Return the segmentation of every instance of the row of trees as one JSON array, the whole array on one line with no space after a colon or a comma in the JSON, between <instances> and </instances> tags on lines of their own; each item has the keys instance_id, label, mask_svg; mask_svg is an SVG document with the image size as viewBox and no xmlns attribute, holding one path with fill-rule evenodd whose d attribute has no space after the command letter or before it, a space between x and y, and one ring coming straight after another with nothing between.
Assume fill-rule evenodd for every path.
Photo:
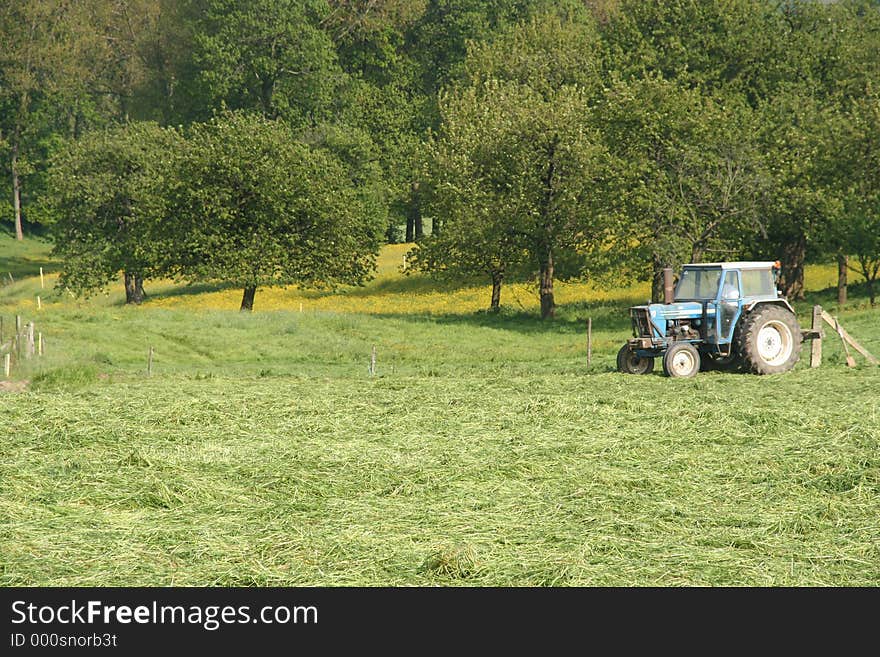
<instances>
[{"instance_id":1,"label":"row of trees","mask_svg":"<svg viewBox=\"0 0 880 657\"><path fill-rule=\"evenodd\" d=\"M741 0L722 3L642 2L625 0L605 26L572 13L546 17L514 25L487 44L474 44L466 60L464 79L440 97L440 131L428 144L424 211L442 222L443 232L420 244L416 260L423 269L449 275L487 275L493 283L491 306L497 310L504 278L537 275L543 317L554 314L553 278L653 278L655 299L662 298L662 268L692 261L756 258L783 261L782 287L790 298L802 297L805 259L838 256L843 290L848 266L864 276L873 305L880 262L880 180L877 145L880 134L880 7L874 2L852 2L829 6L806 3L770 3Z\"/></svg>"},{"instance_id":2,"label":"row of trees","mask_svg":"<svg viewBox=\"0 0 880 657\"><path fill-rule=\"evenodd\" d=\"M124 271L126 302L139 303L145 298L144 280L161 276L236 284L243 289L241 310L252 310L258 286L296 284L319 286L362 283L372 272L384 225L368 219L378 216L370 207L377 202L374 181L353 152L352 145L336 134L323 135L311 145L298 140L286 124L250 114L228 112L183 131L143 122L91 134L72 142L53 157L47 182L54 214L59 217L55 227L56 251L66 262L59 284L85 294L100 289Z\"/></svg>"},{"instance_id":3,"label":"row of trees","mask_svg":"<svg viewBox=\"0 0 880 657\"><path fill-rule=\"evenodd\" d=\"M781 258L788 296L802 295L804 262L832 256L864 275L872 298L880 269L878 167L880 65L880 2L848 0L830 4L805 0L700 2L689 0L176 0L24 0L0 6L0 32L9 46L0 52L0 142L16 231L29 222L48 225L67 264L63 282L75 290L90 292L124 270L131 302L143 297L143 279L158 275L231 281L245 288L244 308L257 285L358 283L368 275L381 233L406 225L405 239L419 241L412 262L435 276L480 275L493 281L492 308L499 307L504 280L536 279L544 317L554 314L553 282L560 278L659 279L659 270L690 259Z\"/></svg>"},{"instance_id":4,"label":"row of trees","mask_svg":"<svg viewBox=\"0 0 880 657\"><path fill-rule=\"evenodd\" d=\"M243 110L286 123L296 134L323 129L329 124L359 135L382 174L385 192L381 210L388 225L405 223L409 240L423 233L418 208L417 155L428 130L437 125L437 92L457 76L470 41L488 40L496 31L558 3L549 0L289 0L22 0L0 3L0 173L9 186L0 199L0 216L11 219L20 238L23 226L52 222L41 199L45 196L48 161L63 141L127 122L152 121L164 126L183 126L206 121L223 109Z\"/></svg>"}]
</instances>

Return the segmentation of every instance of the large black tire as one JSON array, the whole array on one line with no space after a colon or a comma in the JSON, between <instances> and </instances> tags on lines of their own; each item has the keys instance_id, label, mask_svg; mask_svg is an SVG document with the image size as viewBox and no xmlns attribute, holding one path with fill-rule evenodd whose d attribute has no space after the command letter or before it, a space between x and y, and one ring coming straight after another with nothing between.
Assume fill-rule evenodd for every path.
<instances>
[{"instance_id":1,"label":"large black tire","mask_svg":"<svg viewBox=\"0 0 880 657\"><path fill-rule=\"evenodd\" d=\"M693 377L700 371L701 363L701 357L699 352L694 346L687 342L676 342L669 347L663 357L663 371L667 376L675 378L689 378Z\"/></svg>"},{"instance_id":2,"label":"large black tire","mask_svg":"<svg viewBox=\"0 0 880 657\"><path fill-rule=\"evenodd\" d=\"M654 358L651 357L639 358L627 343L619 351L617 357L617 366L619 372L629 374L648 374L652 372L654 368Z\"/></svg>"},{"instance_id":3,"label":"large black tire","mask_svg":"<svg viewBox=\"0 0 880 657\"><path fill-rule=\"evenodd\" d=\"M749 370L758 374L777 374L790 371L799 360L802 340L800 327L794 314L786 308L776 305L762 304L742 319L738 337L737 351L741 354L742 364Z\"/></svg>"}]
</instances>

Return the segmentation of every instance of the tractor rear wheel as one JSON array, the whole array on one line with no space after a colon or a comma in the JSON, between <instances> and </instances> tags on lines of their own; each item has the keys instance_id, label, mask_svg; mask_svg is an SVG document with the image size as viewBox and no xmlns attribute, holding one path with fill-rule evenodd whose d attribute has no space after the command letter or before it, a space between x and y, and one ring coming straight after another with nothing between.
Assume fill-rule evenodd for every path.
<instances>
[{"instance_id":1,"label":"tractor rear wheel","mask_svg":"<svg viewBox=\"0 0 880 657\"><path fill-rule=\"evenodd\" d=\"M687 342L678 342L671 345L667 350L663 358L663 369L665 374L670 377L677 378L690 378L694 376L699 372L701 363L701 357L698 350L691 344Z\"/></svg>"},{"instance_id":2,"label":"tractor rear wheel","mask_svg":"<svg viewBox=\"0 0 880 657\"><path fill-rule=\"evenodd\" d=\"M617 366L619 372L629 374L648 374L652 372L654 368L654 357L639 357L633 349L626 343L619 351L617 357Z\"/></svg>"},{"instance_id":3,"label":"tractor rear wheel","mask_svg":"<svg viewBox=\"0 0 880 657\"><path fill-rule=\"evenodd\" d=\"M743 319L739 336L738 349L745 367L758 374L778 374L791 370L799 360L802 340L800 327L794 314L787 309L776 305L762 304Z\"/></svg>"}]
</instances>

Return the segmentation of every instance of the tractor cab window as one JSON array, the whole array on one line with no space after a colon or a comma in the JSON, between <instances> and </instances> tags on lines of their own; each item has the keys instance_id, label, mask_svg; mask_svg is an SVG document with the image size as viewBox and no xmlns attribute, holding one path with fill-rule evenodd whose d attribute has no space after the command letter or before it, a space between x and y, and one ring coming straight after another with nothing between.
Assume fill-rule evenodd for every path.
<instances>
[{"instance_id":1,"label":"tractor cab window","mask_svg":"<svg viewBox=\"0 0 880 657\"><path fill-rule=\"evenodd\" d=\"M747 269L742 271L742 279L743 293L745 297L764 296L775 296L775 286L773 274L769 269Z\"/></svg>"},{"instance_id":2,"label":"tractor cab window","mask_svg":"<svg viewBox=\"0 0 880 657\"><path fill-rule=\"evenodd\" d=\"M719 338L728 339L732 338L734 320L739 311L740 287L739 272L730 270L725 272L724 280L722 288L721 303L718 310L719 326Z\"/></svg>"},{"instance_id":3,"label":"tractor cab window","mask_svg":"<svg viewBox=\"0 0 880 657\"><path fill-rule=\"evenodd\" d=\"M679 301L686 300L714 300L717 295L722 271L718 269L684 269L676 291L675 300Z\"/></svg>"},{"instance_id":4,"label":"tractor cab window","mask_svg":"<svg viewBox=\"0 0 880 657\"><path fill-rule=\"evenodd\" d=\"M725 276L722 291L722 301L729 302L735 302L740 298L739 283L739 276L737 271L728 271Z\"/></svg>"}]
</instances>

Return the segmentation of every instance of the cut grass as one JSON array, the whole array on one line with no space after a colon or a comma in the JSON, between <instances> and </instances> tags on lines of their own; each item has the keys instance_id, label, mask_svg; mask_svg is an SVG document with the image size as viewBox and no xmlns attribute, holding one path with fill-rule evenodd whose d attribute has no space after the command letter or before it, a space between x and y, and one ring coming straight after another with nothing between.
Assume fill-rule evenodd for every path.
<instances>
[{"instance_id":1,"label":"cut grass","mask_svg":"<svg viewBox=\"0 0 880 657\"><path fill-rule=\"evenodd\" d=\"M176 378L96 385L82 392L9 395L3 402L8 436L3 458L0 537L3 584L355 585L420 584L541 585L719 584L876 585L880 578L880 417L876 395L853 393L880 387L880 369L801 373L772 378L708 374L690 382L606 374L589 375L471 376L365 380Z\"/></svg>"},{"instance_id":2,"label":"cut grass","mask_svg":"<svg viewBox=\"0 0 880 657\"><path fill-rule=\"evenodd\" d=\"M550 324L515 306L499 315L429 308L413 297L426 280L401 278L391 267L392 251L378 280L362 291L383 307L343 313L352 292L319 295L325 310L290 302L287 309L246 315L212 308L211 291L179 295L180 287L166 288L186 302L164 308L157 297L143 308L122 308L116 288L108 297L82 303L46 292L42 312L32 306L40 281L32 277L0 290L0 311L8 325L15 312L35 320L45 339L47 356L18 364L15 376L33 381L27 392L0 394L5 441L0 467L0 585L869 585L880 584L880 367L844 368L840 341L826 340L824 367L773 377L704 373L689 381L615 374L614 353L630 331L626 306L640 291L613 291L594 299L585 285ZM857 285L840 320L865 346L880 355L880 310L869 310ZM808 269L809 299L798 307L806 324L812 302L836 312L824 267ZM586 370L583 318L593 317L595 364ZM368 376L369 352L377 346L378 377ZM147 349L155 347L154 376L146 377ZM451 286L439 295L473 288Z\"/></svg>"}]
</instances>

